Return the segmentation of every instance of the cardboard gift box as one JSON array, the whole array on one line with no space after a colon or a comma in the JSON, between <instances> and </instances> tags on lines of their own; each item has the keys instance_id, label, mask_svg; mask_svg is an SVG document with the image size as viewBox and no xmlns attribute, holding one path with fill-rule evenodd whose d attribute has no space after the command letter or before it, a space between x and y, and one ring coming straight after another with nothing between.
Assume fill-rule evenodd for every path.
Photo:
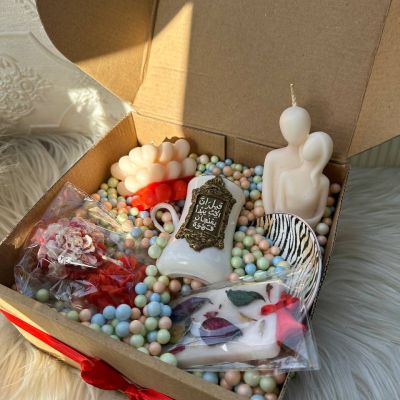
<instances>
[{"instance_id":1,"label":"cardboard gift box","mask_svg":"<svg viewBox=\"0 0 400 400\"><path fill-rule=\"evenodd\" d=\"M101 183L109 177L110 165L136 145L152 142L158 144L168 137L187 137L195 153L211 153L250 165L261 164L269 150L286 145L277 125L280 114L289 105L289 83L295 81L299 105L310 111L313 131L322 130L330 133L334 142L334 157L325 172L332 182L341 183L342 189L325 253L325 272L332 251L348 169L347 158L396 136L399 127L400 41L400 0L369 0L357 2L319 0L306 2L257 0L192 0L119 0L111 2L94 0L61 2L54 0L38 0L38 9L48 35L63 54L116 95L132 104L134 109L60 179L28 213L0 246L0 308L85 354L102 359L134 383L166 394L177 400L237 399L237 395L160 361L66 318L46 306L12 290L14 266L27 236L63 183L69 181L89 193L95 192ZM28 339L39 347L72 364L71 360L24 332Z\"/></svg>"}]
</instances>

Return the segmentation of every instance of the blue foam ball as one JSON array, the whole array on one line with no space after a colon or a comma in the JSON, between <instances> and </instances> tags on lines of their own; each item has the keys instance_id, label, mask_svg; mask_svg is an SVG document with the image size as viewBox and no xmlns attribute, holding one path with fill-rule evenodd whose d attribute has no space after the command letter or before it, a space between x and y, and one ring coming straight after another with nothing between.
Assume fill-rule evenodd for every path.
<instances>
[{"instance_id":1,"label":"blue foam ball","mask_svg":"<svg viewBox=\"0 0 400 400\"><path fill-rule=\"evenodd\" d=\"M105 319L103 315L99 313L98 313L94 315L93 315L91 319L91 323L94 324L101 326L103 326L105 323Z\"/></svg>"},{"instance_id":2,"label":"blue foam ball","mask_svg":"<svg viewBox=\"0 0 400 400\"><path fill-rule=\"evenodd\" d=\"M147 334L146 338L149 343L156 342L157 340L157 331L152 331L148 333Z\"/></svg>"},{"instance_id":3,"label":"blue foam ball","mask_svg":"<svg viewBox=\"0 0 400 400\"><path fill-rule=\"evenodd\" d=\"M221 161L217 162L216 166L221 169L223 169L225 167L225 163Z\"/></svg>"},{"instance_id":4,"label":"blue foam ball","mask_svg":"<svg viewBox=\"0 0 400 400\"><path fill-rule=\"evenodd\" d=\"M135 238L139 238L142 234L142 230L138 227L134 227L131 231L131 235Z\"/></svg>"},{"instance_id":5,"label":"blue foam ball","mask_svg":"<svg viewBox=\"0 0 400 400\"><path fill-rule=\"evenodd\" d=\"M156 236L152 236L154 237L151 237L149 241L150 245L152 245L156 244L157 237Z\"/></svg>"},{"instance_id":6,"label":"blue foam ball","mask_svg":"<svg viewBox=\"0 0 400 400\"><path fill-rule=\"evenodd\" d=\"M248 191L247 189L243 191L245 198L248 198L250 194L249 189Z\"/></svg>"},{"instance_id":7,"label":"blue foam ball","mask_svg":"<svg viewBox=\"0 0 400 400\"><path fill-rule=\"evenodd\" d=\"M149 301L150 300L152 302L160 302L161 300L161 295L158 293L155 293L151 294Z\"/></svg>"},{"instance_id":8,"label":"blue foam ball","mask_svg":"<svg viewBox=\"0 0 400 400\"><path fill-rule=\"evenodd\" d=\"M245 270L248 275L254 275L255 271L256 273L257 268L255 264L251 263L247 264L246 263Z\"/></svg>"},{"instance_id":9,"label":"blue foam ball","mask_svg":"<svg viewBox=\"0 0 400 400\"><path fill-rule=\"evenodd\" d=\"M250 399L251 400L265 400L265 397L263 395L257 394L255 394L251 396Z\"/></svg>"},{"instance_id":10,"label":"blue foam ball","mask_svg":"<svg viewBox=\"0 0 400 400\"><path fill-rule=\"evenodd\" d=\"M110 305L108 306L106 306L103 310L103 315L105 319L110 320L114 319L115 317L116 310L114 306Z\"/></svg>"},{"instance_id":11,"label":"blue foam ball","mask_svg":"<svg viewBox=\"0 0 400 400\"><path fill-rule=\"evenodd\" d=\"M250 191L258 189L257 188L257 184L255 183L251 183L250 187Z\"/></svg>"},{"instance_id":12,"label":"blue foam ball","mask_svg":"<svg viewBox=\"0 0 400 400\"><path fill-rule=\"evenodd\" d=\"M140 218L144 218L142 219L149 217L150 215L148 211L141 211L139 214Z\"/></svg>"},{"instance_id":13,"label":"blue foam ball","mask_svg":"<svg viewBox=\"0 0 400 400\"><path fill-rule=\"evenodd\" d=\"M116 318L121 321L123 321L128 320L131 316L132 311L131 307L127 304L120 304L116 309Z\"/></svg>"},{"instance_id":14,"label":"blue foam ball","mask_svg":"<svg viewBox=\"0 0 400 400\"><path fill-rule=\"evenodd\" d=\"M262 183L258 183L257 186L257 190L262 191Z\"/></svg>"},{"instance_id":15,"label":"blue foam ball","mask_svg":"<svg viewBox=\"0 0 400 400\"><path fill-rule=\"evenodd\" d=\"M257 165L254 170L255 174L255 175L262 176L263 174L263 170L264 170L263 166L259 165Z\"/></svg>"},{"instance_id":16,"label":"blue foam ball","mask_svg":"<svg viewBox=\"0 0 400 400\"><path fill-rule=\"evenodd\" d=\"M152 301L148 304L147 305L147 312L148 316L152 317L156 317L160 315L161 311L161 304L158 302Z\"/></svg>"},{"instance_id":17,"label":"blue foam ball","mask_svg":"<svg viewBox=\"0 0 400 400\"><path fill-rule=\"evenodd\" d=\"M129 323L126 321L122 321L117 324L115 328L115 332L118 337L125 337L129 335Z\"/></svg>"},{"instance_id":18,"label":"blue foam ball","mask_svg":"<svg viewBox=\"0 0 400 400\"><path fill-rule=\"evenodd\" d=\"M231 166L233 162L231 159L227 159L226 158L225 163L227 166Z\"/></svg>"},{"instance_id":19,"label":"blue foam ball","mask_svg":"<svg viewBox=\"0 0 400 400\"><path fill-rule=\"evenodd\" d=\"M164 316L169 316L167 317L171 316L172 312L172 310L170 306L168 305L162 305L161 310L161 315Z\"/></svg>"},{"instance_id":20,"label":"blue foam ball","mask_svg":"<svg viewBox=\"0 0 400 400\"><path fill-rule=\"evenodd\" d=\"M218 384L219 379L218 378L218 374L214 372L213 372L208 371L203 373L202 378L203 379L208 382L216 384Z\"/></svg>"},{"instance_id":21,"label":"blue foam ball","mask_svg":"<svg viewBox=\"0 0 400 400\"><path fill-rule=\"evenodd\" d=\"M146 284L144 282L140 282L135 285L135 293L139 295L143 295L147 292L148 288Z\"/></svg>"},{"instance_id":22,"label":"blue foam ball","mask_svg":"<svg viewBox=\"0 0 400 400\"><path fill-rule=\"evenodd\" d=\"M192 290L190 285L186 284L185 284L183 285L182 285L181 289L181 293L184 297L185 296L190 294Z\"/></svg>"},{"instance_id":23,"label":"blue foam ball","mask_svg":"<svg viewBox=\"0 0 400 400\"><path fill-rule=\"evenodd\" d=\"M275 256L274 258L273 256L272 263L275 266L277 266L278 263L282 261L284 261L284 259L280 256Z\"/></svg>"}]
</instances>

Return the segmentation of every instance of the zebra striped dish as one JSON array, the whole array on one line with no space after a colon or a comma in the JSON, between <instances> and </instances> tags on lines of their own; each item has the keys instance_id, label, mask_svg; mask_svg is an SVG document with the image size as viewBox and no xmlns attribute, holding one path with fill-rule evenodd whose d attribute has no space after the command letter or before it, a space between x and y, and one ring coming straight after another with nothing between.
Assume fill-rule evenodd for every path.
<instances>
[{"instance_id":1,"label":"zebra striped dish","mask_svg":"<svg viewBox=\"0 0 400 400\"><path fill-rule=\"evenodd\" d=\"M291 272L288 277L287 282L292 295L303 298L308 311L312 305L318 291L322 273L322 257L319 244L315 234L311 227L302 219L295 215L283 213L273 213L257 219L257 226L263 227L266 231L266 236L270 238L274 244L281 249L281 256L291 264Z\"/></svg>"}]
</instances>

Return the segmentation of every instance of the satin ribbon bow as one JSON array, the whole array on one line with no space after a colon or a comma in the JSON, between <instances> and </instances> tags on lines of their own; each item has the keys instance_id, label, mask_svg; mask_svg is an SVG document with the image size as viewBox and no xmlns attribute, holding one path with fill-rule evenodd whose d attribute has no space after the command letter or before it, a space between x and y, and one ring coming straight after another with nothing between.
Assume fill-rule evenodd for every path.
<instances>
[{"instance_id":1,"label":"satin ribbon bow","mask_svg":"<svg viewBox=\"0 0 400 400\"><path fill-rule=\"evenodd\" d=\"M303 336L307 329L305 325L298 321L300 301L299 298L294 297L289 294L282 292L278 303L265 305L261 309L261 315L269 315L276 312L277 322L277 343L280 345L285 345L288 347L293 349L293 345L292 340L298 341Z\"/></svg>"},{"instance_id":2,"label":"satin ribbon bow","mask_svg":"<svg viewBox=\"0 0 400 400\"><path fill-rule=\"evenodd\" d=\"M9 313L4 310L0 309L0 312L12 323L40 340L74 361L80 365L82 379L87 383L103 390L113 390L120 391L126 394L130 400L172 400L170 397L151 389L140 388L134 384L129 383L120 373L103 361L89 356L87 356L46 333Z\"/></svg>"}]
</instances>

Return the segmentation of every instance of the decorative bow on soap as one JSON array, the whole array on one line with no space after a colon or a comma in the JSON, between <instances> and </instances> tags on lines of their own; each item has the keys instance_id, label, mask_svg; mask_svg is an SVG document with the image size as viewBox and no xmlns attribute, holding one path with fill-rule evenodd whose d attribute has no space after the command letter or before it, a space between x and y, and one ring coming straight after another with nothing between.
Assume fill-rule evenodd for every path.
<instances>
[{"instance_id":1,"label":"decorative bow on soap","mask_svg":"<svg viewBox=\"0 0 400 400\"><path fill-rule=\"evenodd\" d=\"M282 292L278 303L265 305L261 309L261 315L268 315L276 312L277 320L277 331L276 336L278 345L284 345L295 350L295 346L303 336L307 329L305 325L298 320L300 315L300 302L299 298L294 297L284 292Z\"/></svg>"}]
</instances>

